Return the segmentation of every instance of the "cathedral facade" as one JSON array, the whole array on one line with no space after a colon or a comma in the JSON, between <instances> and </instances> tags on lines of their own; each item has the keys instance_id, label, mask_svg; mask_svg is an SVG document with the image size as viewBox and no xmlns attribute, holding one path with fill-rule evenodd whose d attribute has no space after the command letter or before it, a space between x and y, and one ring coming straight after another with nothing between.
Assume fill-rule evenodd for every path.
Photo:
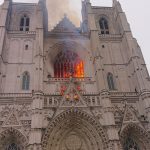
<instances>
[{"instance_id":1,"label":"cathedral facade","mask_svg":"<svg viewBox=\"0 0 150 150\"><path fill-rule=\"evenodd\" d=\"M4 0L4 2L0 7L0 150L150 150L150 79L140 47L133 36L125 14L122 9L120 4L117 0L113 0L113 7L104 7L92 6L89 0L82 1L82 22L80 27L76 27L66 16L52 29L48 31L48 22L52 20L48 16L46 4L46 0L41 0L37 3L17 3L10 0Z\"/></svg>"}]
</instances>

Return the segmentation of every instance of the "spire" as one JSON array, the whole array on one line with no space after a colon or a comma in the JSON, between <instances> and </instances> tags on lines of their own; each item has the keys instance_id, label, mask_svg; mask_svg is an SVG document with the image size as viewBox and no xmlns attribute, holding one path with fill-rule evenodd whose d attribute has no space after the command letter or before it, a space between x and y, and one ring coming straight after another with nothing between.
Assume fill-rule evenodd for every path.
<instances>
[{"instance_id":1,"label":"spire","mask_svg":"<svg viewBox=\"0 0 150 150\"><path fill-rule=\"evenodd\" d=\"M38 4L39 3L43 3L46 4L46 0L39 0Z\"/></svg>"},{"instance_id":2,"label":"spire","mask_svg":"<svg viewBox=\"0 0 150 150\"><path fill-rule=\"evenodd\" d=\"M117 0L113 0L113 7L116 7L119 12L123 12L120 2Z\"/></svg>"},{"instance_id":3,"label":"spire","mask_svg":"<svg viewBox=\"0 0 150 150\"><path fill-rule=\"evenodd\" d=\"M83 0L87 3L90 3L90 0Z\"/></svg>"},{"instance_id":4,"label":"spire","mask_svg":"<svg viewBox=\"0 0 150 150\"><path fill-rule=\"evenodd\" d=\"M113 5L114 7L117 3L117 0L113 0Z\"/></svg>"}]
</instances>

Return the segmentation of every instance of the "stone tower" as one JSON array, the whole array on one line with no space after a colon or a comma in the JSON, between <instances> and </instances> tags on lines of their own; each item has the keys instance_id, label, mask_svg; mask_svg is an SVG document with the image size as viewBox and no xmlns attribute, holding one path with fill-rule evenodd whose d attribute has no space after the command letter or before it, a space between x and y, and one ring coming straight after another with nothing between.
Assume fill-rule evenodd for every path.
<instances>
[{"instance_id":1,"label":"stone tower","mask_svg":"<svg viewBox=\"0 0 150 150\"><path fill-rule=\"evenodd\" d=\"M66 16L51 30L48 30L48 21L53 19L48 19L48 15L45 0L41 0L37 3L17 3L10 0L4 0L4 2L0 7L0 150L150 150L150 79L141 50L136 40L133 36L128 22L119 2L115 0L113 0L113 7L106 7L92 6L89 0L82 1L82 22L80 27L76 27Z\"/></svg>"}]
</instances>

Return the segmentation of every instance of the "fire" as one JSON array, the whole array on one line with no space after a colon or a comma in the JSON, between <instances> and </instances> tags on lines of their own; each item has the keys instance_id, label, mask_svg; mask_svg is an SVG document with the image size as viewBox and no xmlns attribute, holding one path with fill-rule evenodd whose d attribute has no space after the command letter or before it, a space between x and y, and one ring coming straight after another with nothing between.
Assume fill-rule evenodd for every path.
<instances>
[{"instance_id":1,"label":"fire","mask_svg":"<svg viewBox=\"0 0 150 150\"><path fill-rule=\"evenodd\" d=\"M73 77L80 78L84 77L84 66L83 61L79 60L81 61L77 61L79 62L72 64L74 63L70 63L58 64L54 66L55 73L55 77L60 78L66 78Z\"/></svg>"},{"instance_id":2,"label":"fire","mask_svg":"<svg viewBox=\"0 0 150 150\"><path fill-rule=\"evenodd\" d=\"M75 65L74 73L73 77L78 77L76 78L84 77L84 68L83 61L80 61L79 63Z\"/></svg>"},{"instance_id":3,"label":"fire","mask_svg":"<svg viewBox=\"0 0 150 150\"><path fill-rule=\"evenodd\" d=\"M66 50L68 51L63 51L58 54L55 61L54 66L54 76L57 78L67 78L71 77L80 78L84 77L84 64L83 62L78 55L79 54L77 54L72 51Z\"/></svg>"}]
</instances>

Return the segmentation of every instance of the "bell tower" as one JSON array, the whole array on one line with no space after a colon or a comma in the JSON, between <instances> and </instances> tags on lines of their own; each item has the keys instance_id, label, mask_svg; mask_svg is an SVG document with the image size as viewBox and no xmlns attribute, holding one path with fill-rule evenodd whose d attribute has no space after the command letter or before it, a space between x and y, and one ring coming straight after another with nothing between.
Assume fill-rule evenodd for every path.
<instances>
[{"instance_id":1,"label":"bell tower","mask_svg":"<svg viewBox=\"0 0 150 150\"><path fill-rule=\"evenodd\" d=\"M112 7L102 6L92 6L90 0L82 0L82 20L80 28L75 26L66 15L50 30L48 28L48 23L54 19L49 17L46 4L46 0L41 0L37 3L29 3L13 2L10 0L5 0L0 7L0 73L0 149L11 150L79 150L150 150L150 80L146 65L139 45L133 35L125 14L118 0L113 0ZM56 9L53 13L58 10L56 4Z\"/></svg>"}]
</instances>

